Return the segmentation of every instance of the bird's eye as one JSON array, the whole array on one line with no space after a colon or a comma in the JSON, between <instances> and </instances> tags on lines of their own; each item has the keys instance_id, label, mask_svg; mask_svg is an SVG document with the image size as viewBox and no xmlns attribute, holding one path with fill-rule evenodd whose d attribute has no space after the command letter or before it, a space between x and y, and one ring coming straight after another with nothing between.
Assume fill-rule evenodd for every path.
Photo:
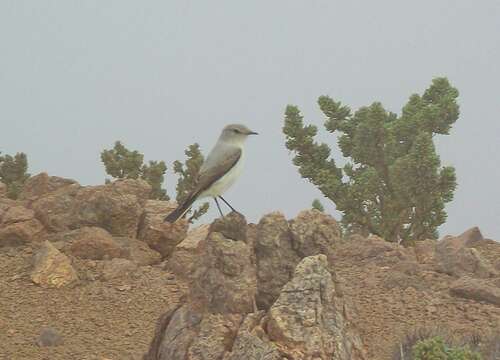
<instances>
[{"instance_id":1,"label":"bird's eye","mask_svg":"<svg viewBox=\"0 0 500 360\"><path fill-rule=\"evenodd\" d=\"M241 132L237 129L233 129L233 132L235 133L239 133Z\"/></svg>"}]
</instances>

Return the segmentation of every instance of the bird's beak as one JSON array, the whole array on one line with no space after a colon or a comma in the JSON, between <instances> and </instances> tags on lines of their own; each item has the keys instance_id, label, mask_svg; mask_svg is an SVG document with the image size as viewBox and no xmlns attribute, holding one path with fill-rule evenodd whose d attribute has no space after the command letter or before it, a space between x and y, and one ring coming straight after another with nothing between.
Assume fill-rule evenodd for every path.
<instances>
[{"instance_id":1,"label":"bird's beak","mask_svg":"<svg viewBox=\"0 0 500 360\"><path fill-rule=\"evenodd\" d=\"M253 131L251 131L247 133L249 134L247 135L258 135L258 133Z\"/></svg>"}]
</instances>

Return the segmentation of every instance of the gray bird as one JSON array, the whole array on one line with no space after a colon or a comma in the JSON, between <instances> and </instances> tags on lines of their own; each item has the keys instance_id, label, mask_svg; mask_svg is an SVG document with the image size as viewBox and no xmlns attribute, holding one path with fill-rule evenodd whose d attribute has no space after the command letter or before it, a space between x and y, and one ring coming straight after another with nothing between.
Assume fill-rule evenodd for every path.
<instances>
[{"instance_id":1,"label":"gray bird","mask_svg":"<svg viewBox=\"0 0 500 360\"><path fill-rule=\"evenodd\" d=\"M173 212L166 216L165 221L171 223L184 216L196 200L208 197L212 197L215 201L221 215L223 215L217 199L220 198L232 211L236 211L221 195L234 184L241 174L244 160L244 145L245 141L249 135L256 135L257 133L240 124L233 124L225 126L216 144L202 165L199 173L197 177L196 185L186 198Z\"/></svg>"}]
</instances>

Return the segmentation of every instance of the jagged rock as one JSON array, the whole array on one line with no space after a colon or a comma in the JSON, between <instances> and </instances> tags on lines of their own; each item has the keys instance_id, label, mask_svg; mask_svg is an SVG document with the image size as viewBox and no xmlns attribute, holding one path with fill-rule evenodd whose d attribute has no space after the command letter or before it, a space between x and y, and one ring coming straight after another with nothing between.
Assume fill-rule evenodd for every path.
<instances>
[{"instance_id":1,"label":"jagged rock","mask_svg":"<svg viewBox=\"0 0 500 360\"><path fill-rule=\"evenodd\" d=\"M56 232L67 231L67 230L79 227L74 216L74 210L77 205L76 197L81 187L79 184L75 183L56 189L55 191L48 193L42 193L42 195L31 202L29 206L34 210L37 217L49 231Z\"/></svg>"},{"instance_id":2,"label":"jagged rock","mask_svg":"<svg viewBox=\"0 0 500 360\"><path fill-rule=\"evenodd\" d=\"M270 342L260 324L265 315L265 311L259 311L259 312L248 314L239 328L238 332L230 353L227 353L223 360L238 360L242 359L253 360L281 360L283 359L277 347L271 342Z\"/></svg>"},{"instance_id":3,"label":"jagged rock","mask_svg":"<svg viewBox=\"0 0 500 360\"><path fill-rule=\"evenodd\" d=\"M113 237L104 229L96 227L83 227L67 234L67 237L71 237L70 243L62 249L63 251L79 258L97 260L110 259L118 257L126 257L127 253Z\"/></svg>"},{"instance_id":4,"label":"jagged rock","mask_svg":"<svg viewBox=\"0 0 500 360\"><path fill-rule=\"evenodd\" d=\"M62 345L64 341L62 337L59 332L55 329L51 327L47 327L42 329L38 338L36 342L38 346L42 347L46 347Z\"/></svg>"},{"instance_id":5,"label":"jagged rock","mask_svg":"<svg viewBox=\"0 0 500 360\"><path fill-rule=\"evenodd\" d=\"M210 225L202 225L189 232L184 240L176 246L174 251L168 262L168 267L172 272L181 277L187 278L191 278L199 262L202 258L202 254L201 250L205 241L207 238L209 233Z\"/></svg>"},{"instance_id":6,"label":"jagged rock","mask_svg":"<svg viewBox=\"0 0 500 360\"><path fill-rule=\"evenodd\" d=\"M142 215L141 221L137 237L148 244L151 248L157 251L164 257L169 256L177 245L186 237L188 228L188 223L186 219L181 219L172 224L164 222L164 217L176 208L176 203L156 200L148 200L145 205L144 213Z\"/></svg>"},{"instance_id":7,"label":"jagged rock","mask_svg":"<svg viewBox=\"0 0 500 360\"><path fill-rule=\"evenodd\" d=\"M221 218L216 219L211 225L210 232L220 232L225 238L235 240L246 242L247 238L246 233L247 225L246 220L243 215L235 212L232 212L227 215Z\"/></svg>"},{"instance_id":8,"label":"jagged rock","mask_svg":"<svg viewBox=\"0 0 500 360\"><path fill-rule=\"evenodd\" d=\"M482 301L496 305L500 307L500 289L493 284L486 280L475 279L468 277L464 276L453 283L450 289L452 295L464 298L478 301Z\"/></svg>"},{"instance_id":9,"label":"jagged rock","mask_svg":"<svg viewBox=\"0 0 500 360\"><path fill-rule=\"evenodd\" d=\"M334 279L328 268L328 263L326 255L317 255L304 258L297 267L292 280L285 285L279 297L269 311L269 320L267 325L268 335L271 340L280 344L281 351L289 353L292 359L298 358L309 359L317 358L324 359L365 359L359 337L350 331L345 320L342 315L343 309L343 304L336 293Z\"/></svg>"},{"instance_id":10,"label":"jagged rock","mask_svg":"<svg viewBox=\"0 0 500 360\"><path fill-rule=\"evenodd\" d=\"M124 277L128 277L137 270L137 265L133 262L127 259L119 258L115 258L108 261L104 261L100 266L100 270L102 279L107 281L118 278Z\"/></svg>"},{"instance_id":11,"label":"jagged rock","mask_svg":"<svg viewBox=\"0 0 500 360\"><path fill-rule=\"evenodd\" d=\"M136 237L138 230L139 221L143 211L143 207L148 197L152 187L146 182L141 180L124 179L126 180L119 180L107 185L91 187L85 187L79 190L76 197L76 206L74 210L75 219L78 225L97 226L101 227L109 231L112 235L117 236Z\"/></svg>"},{"instance_id":12,"label":"jagged rock","mask_svg":"<svg viewBox=\"0 0 500 360\"><path fill-rule=\"evenodd\" d=\"M114 239L120 246L125 257L140 266L158 264L161 260L161 255L156 251L152 249L145 243L136 239L124 237L116 237Z\"/></svg>"},{"instance_id":13,"label":"jagged rock","mask_svg":"<svg viewBox=\"0 0 500 360\"><path fill-rule=\"evenodd\" d=\"M41 196L30 202L30 207L34 209L37 217L49 230L54 232L65 231L85 226L96 226L104 228L114 235L133 237L137 235L138 226L141 214L151 188L148 183L142 180L123 179L106 185L82 187L76 183L67 184Z\"/></svg>"},{"instance_id":14,"label":"jagged rock","mask_svg":"<svg viewBox=\"0 0 500 360\"><path fill-rule=\"evenodd\" d=\"M293 239L293 243L294 249L301 258L313 255L326 254L329 260L336 246L340 241L341 232L337 221L330 216L315 209L301 211L296 218L290 221L290 228Z\"/></svg>"},{"instance_id":15,"label":"jagged rock","mask_svg":"<svg viewBox=\"0 0 500 360\"><path fill-rule=\"evenodd\" d=\"M0 247L5 246L18 246L27 243L40 240L46 231L43 226L34 216L34 212L22 206L10 204L14 206L6 207L2 214L0 225Z\"/></svg>"},{"instance_id":16,"label":"jagged rock","mask_svg":"<svg viewBox=\"0 0 500 360\"><path fill-rule=\"evenodd\" d=\"M451 276L460 277L466 275L472 276L478 278L487 278L496 275L496 272L489 262L481 256L477 250L468 246L484 239L477 228L473 228L456 237L447 236L438 242L436 248L436 259L438 270Z\"/></svg>"},{"instance_id":17,"label":"jagged rock","mask_svg":"<svg viewBox=\"0 0 500 360\"><path fill-rule=\"evenodd\" d=\"M54 192L59 189L71 185L78 184L75 180L54 176L49 176L47 173L43 172L29 178L24 184L21 192L19 198L23 200L34 200L46 194Z\"/></svg>"},{"instance_id":18,"label":"jagged rock","mask_svg":"<svg viewBox=\"0 0 500 360\"><path fill-rule=\"evenodd\" d=\"M259 309L268 309L277 298L283 285L287 283L290 279L296 266L299 262L300 258L292 248L292 243L289 225L283 214L276 212L264 216L258 224L253 244L255 251L258 286L258 292L256 300Z\"/></svg>"},{"instance_id":19,"label":"jagged rock","mask_svg":"<svg viewBox=\"0 0 500 360\"><path fill-rule=\"evenodd\" d=\"M50 242L45 241L34 257L34 267L31 276L33 282L43 287L54 287L59 288L73 283L79 279L67 256L58 251Z\"/></svg>"},{"instance_id":20,"label":"jagged rock","mask_svg":"<svg viewBox=\"0 0 500 360\"><path fill-rule=\"evenodd\" d=\"M248 313L253 311L256 291L256 279L255 266L251 263L253 249L242 241L236 241L225 238L221 232L212 232L202 246L203 259L197 264L191 296L199 303L209 311L217 313Z\"/></svg>"},{"instance_id":21,"label":"jagged rock","mask_svg":"<svg viewBox=\"0 0 500 360\"><path fill-rule=\"evenodd\" d=\"M403 248L394 243L391 243L384 240L377 236L364 237L359 235L353 236L335 252L334 259L335 257L344 258L350 258L358 260L356 261L379 260L386 263L389 257L387 254L398 252L398 256ZM394 260L398 261L398 257Z\"/></svg>"}]
</instances>

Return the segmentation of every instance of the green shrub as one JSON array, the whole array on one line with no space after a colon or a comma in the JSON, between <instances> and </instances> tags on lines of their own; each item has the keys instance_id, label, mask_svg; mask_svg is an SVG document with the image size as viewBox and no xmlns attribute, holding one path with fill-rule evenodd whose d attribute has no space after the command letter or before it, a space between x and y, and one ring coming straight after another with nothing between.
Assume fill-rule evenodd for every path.
<instances>
[{"instance_id":1,"label":"green shrub","mask_svg":"<svg viewBox=\"0 0 500 360\"><path fill-rule=\"evenodd\" d=\"M482 360L481 355L477 352L470 350L467 346L459 347L451 347L445 344L444 340L440 336L435 337L420 341L416 343L412 350L413 359L416 360Z\"/></svg>"},{"instance_id":2,"label":"green shrub","mask_svg":"<svg viewBox=\"0 0 500 360\"><path fill-rule=\"evenodd\" d=\"M25 182L31 175L27 173L28 165L27 155L24 153L17 153L15 156L7 155L0 156L0 181L4 183L7 187L7 196L12 199L17 199Z\"/></svg>"}]
</instances>

